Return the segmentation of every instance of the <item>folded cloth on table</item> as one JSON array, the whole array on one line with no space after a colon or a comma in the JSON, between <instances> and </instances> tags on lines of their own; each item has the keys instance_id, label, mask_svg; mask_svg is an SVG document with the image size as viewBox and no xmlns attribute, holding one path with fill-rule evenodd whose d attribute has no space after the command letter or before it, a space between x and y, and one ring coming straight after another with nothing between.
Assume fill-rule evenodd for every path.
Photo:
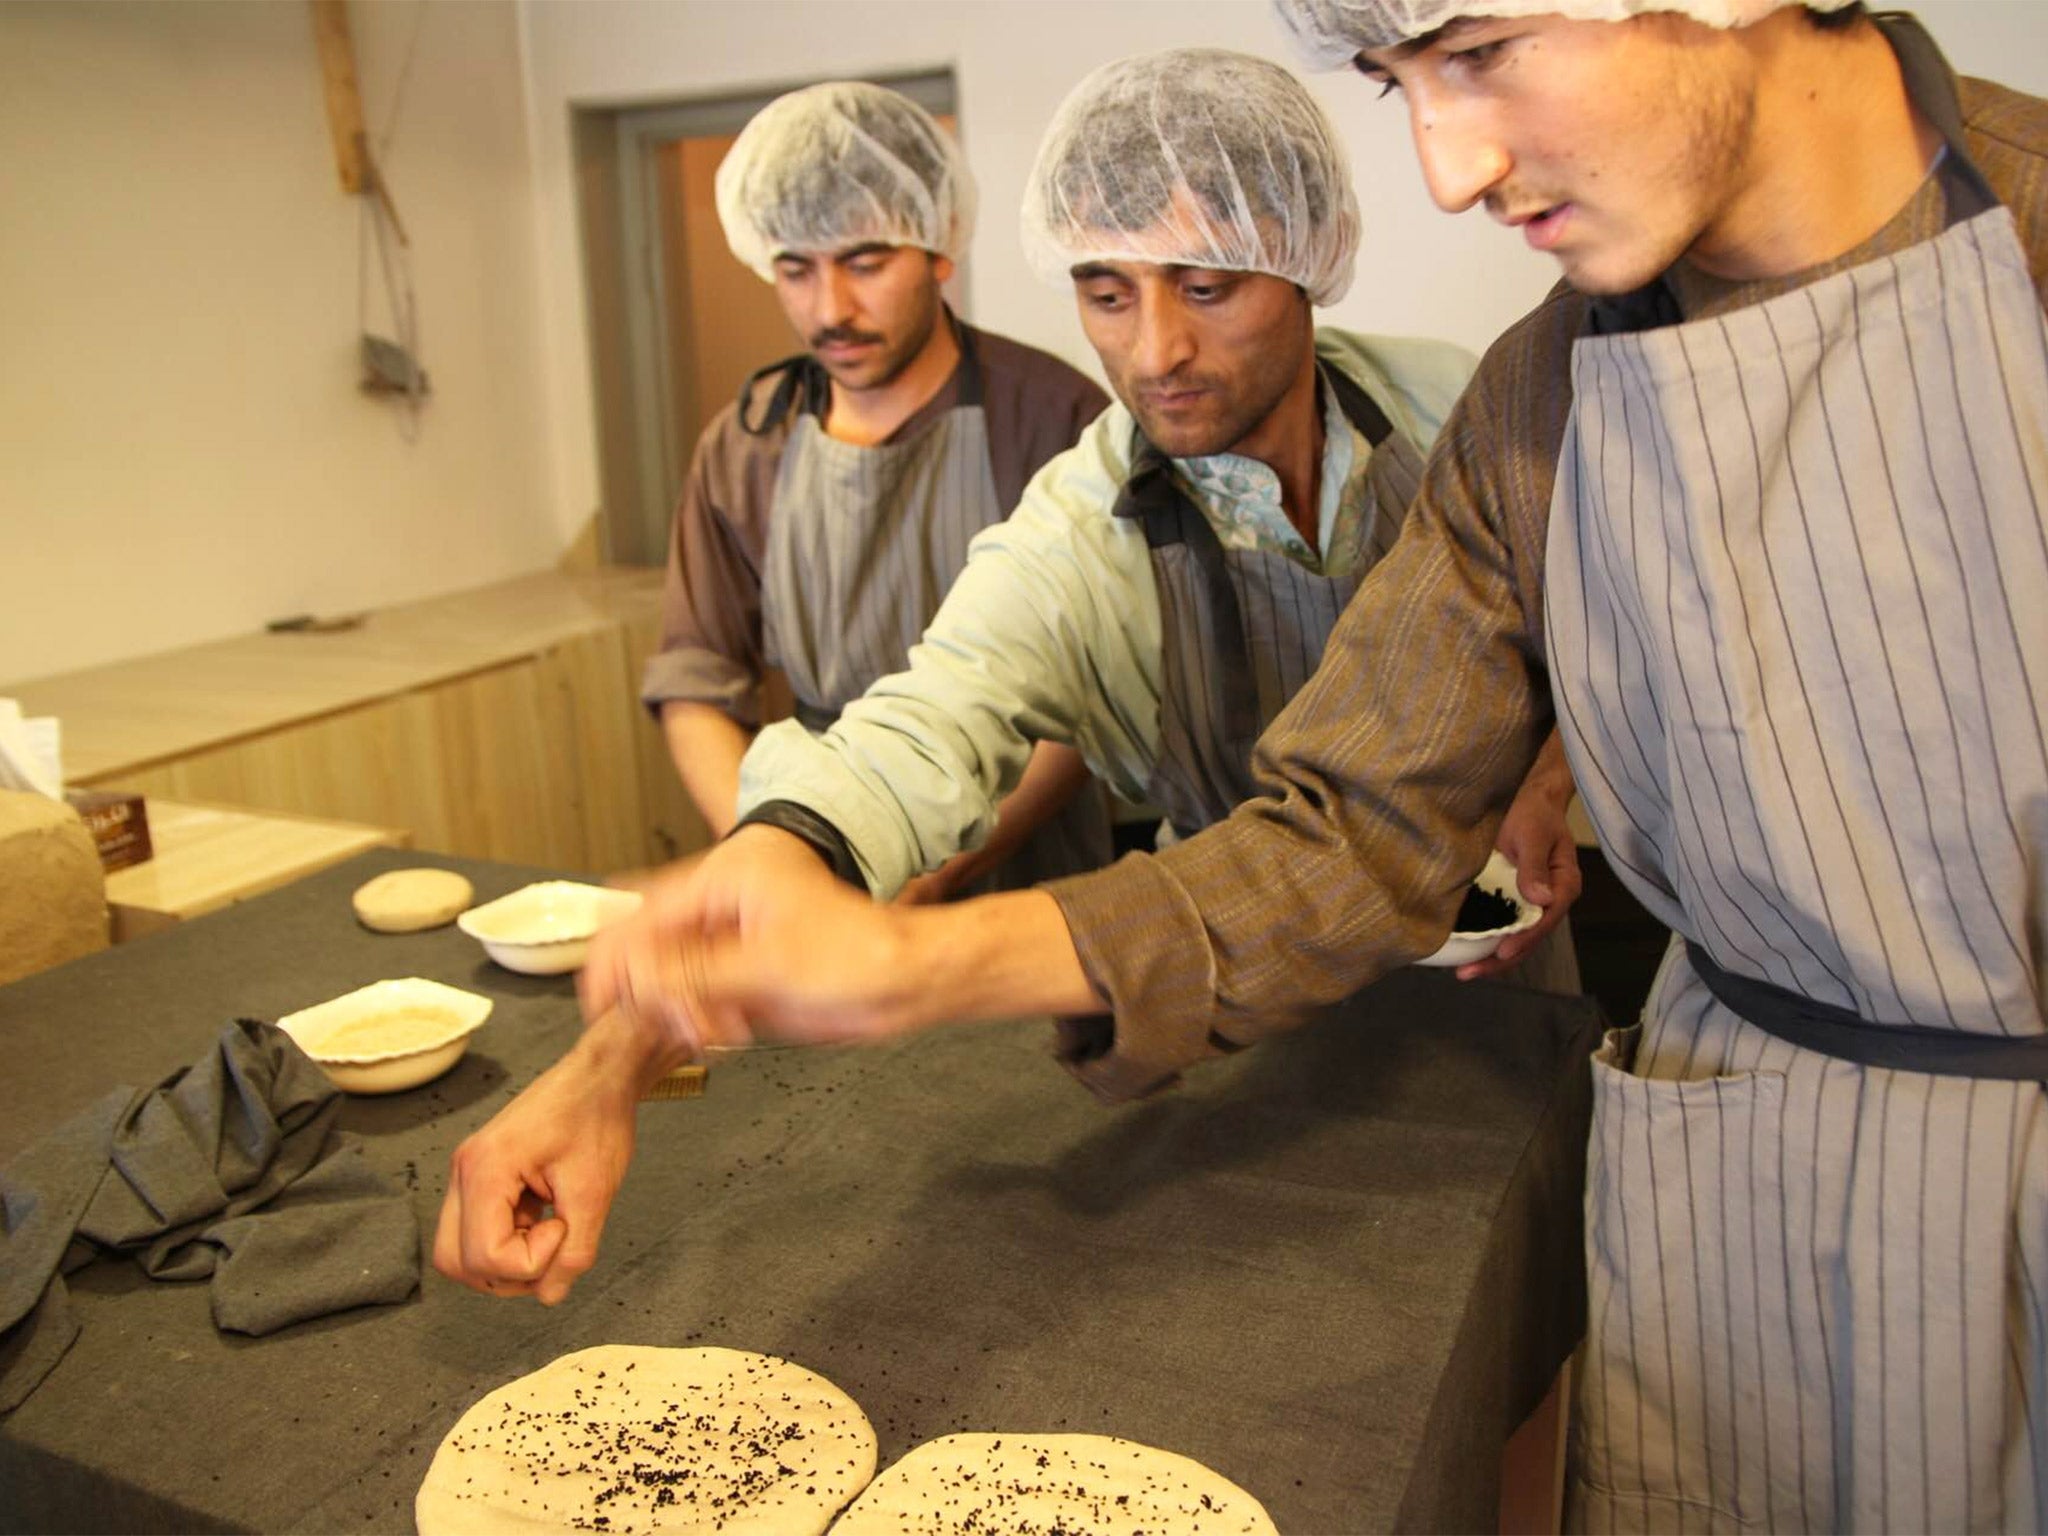
<instances>
[{"instance_id":1,"label":"folded cloth on table","mask_svg":"<svg viewBox=\"0 0 2048 1536\"><path fill-rule=\"evenodd\" d=\"M290 1038L270 1024L245 1019L227 1027L206 1055L150 1090L117 1089L18 1156L0 1175L0 1413L12 1410L38 1386L78 1334L61 1277L103 1253L131 1253L152 1279L211 1279L213 1318L220 1329L260 1336L292 1323L361 1305L403 1301L419 1284L419 1237L410 1201L367 1166L358 1143L335 1128L341 1095Z\"/></svg>"}]
</instances>

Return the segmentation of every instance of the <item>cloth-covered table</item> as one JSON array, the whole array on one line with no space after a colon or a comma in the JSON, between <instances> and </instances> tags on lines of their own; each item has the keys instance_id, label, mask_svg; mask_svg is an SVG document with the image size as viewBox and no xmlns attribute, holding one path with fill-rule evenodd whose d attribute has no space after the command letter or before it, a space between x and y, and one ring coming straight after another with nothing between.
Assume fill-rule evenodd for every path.
<instances>
[{"instance_id":1,"label":"cloth-covered table","mask_svg":"<svg viewBox=\"0 0 2048 1536\"><path fill-rule=\"evenodd\" d=\"M635 1164L609 1221L600 1262L559 1309L481 1296L429 1275L418 1296L246 1339L215 1330L203 1286L153 1284L127 1264L94 1264L69 1281L82 1336L42 1387L0 1425L0 1527L25 1530L409 1531L413 1494L442 1435L475 1397L563 1352L601 1343L712 1344L779 1354L828 1376L875 1421L884 1465L927 1437L957 1430L1110 1432L1200 1459L1256 1494L1286 1532L1491 1528L1502 1439L1539 1398L1582 1328L1581 1193L1593 1005L1412 970L1305 1028L1203 1069L1157 1100L1105 1109L1053 1064L1044 1022L952 1028L883 1047L769 1050L716 1059L704 1097L642 1107ZM229 1018L276 1016L385 977L426 976L492 996L496 1010L453 1073L408 1094L347 1100L341 1124L365 1139L371 1163L413 1189L423 1232L432 1233L452 1148L563 1050L579 1028L571 978L524 978L493 966L459 930L376 936L352 920L350 891L384 869L429 863L462 870L486 901L545 872L381 850L246 904L0 988L0 1163L120 1081L150 1083L201 1051Z\"/></svg>"}]
</instances>

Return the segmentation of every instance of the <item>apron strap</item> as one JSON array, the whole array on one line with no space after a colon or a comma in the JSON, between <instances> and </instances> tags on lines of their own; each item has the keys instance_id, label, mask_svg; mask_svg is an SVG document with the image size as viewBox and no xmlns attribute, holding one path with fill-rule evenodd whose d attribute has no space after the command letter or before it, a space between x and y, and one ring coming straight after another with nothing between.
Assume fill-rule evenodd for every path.
<instances>
[{"instance_id":1,"label":"apron strap","mask_svg":"<svg viewBox=\"0 0 2048 1536\"><path fill-rule=\"evenodd\" d=\"M2048 1034L2013 1037L1868 1021L1853 1012L1769 983L1722 969L1695 941L1686 941L1690 965L1716 999L1747 1022L1790 1044L1860 1065L1936 1075L2048 1083Z\"/></svg>"},{"instance_id":2,"label":"apron strap","mask_svg":"<svg viewBox=\"0 0 2048 1536\"><path fill-rule=\"evenodd\" d=\"M1343 415L1366 439L1370 447L1377 448L1393 433L1392 423L1371 396L1354 380L1335 367L1319 370L1322 376L1331 386Z\"/></svg>"},{"instance_id":3,"label":"apron strap","mask_svg":"<svg viewBox=\"0 0 2048 1536\"><path fill-rule=\"evenodd\" d=\"M953 409L977 408L984 404L983 384L976 343L972 329L958 320L947 305L944 312L947 323L951 326L961 355L957 369L958 387Z\"/></svg>"},{"instance_id":4,"label":"apron strap","mask_svg":"<svg viewBox=\"0 0 2048 1536\"><path fill-rule=\"evenodd\" d=\"M835 724L841 711L833 709L828 709L801 699L793 699L793 718L812 734L822 734Z\"/></svg>"},{"instance_id":5,"label":"apron strap","mask_svg":"<svg viewBox=\"0 0 2048 1536\"><path fill-rule=\"evenodd\" d=\"M778 428L793 412L822 414L829 403L829 376L810 354L802 353L765 366L750 375L742 386L738 399L738 424L747 435L764 436ZM750 406L757 384L776 374L780 375L758 421L749 420Z\"/></svg>"},{"instance_id":6,"label":"apron strap","mask_svg":"<svg viewBox=\"0 0 2048 1536\"><path fill-rule=\"evenodd\" d=\"M1586 334L1594 336L1633 334L1683 323L1684 317L1663 278L1659 276L1644 287L1625 294L1595 297L1589 305L1586 322Z\"/></svg>"},{"instance_id":7,"label":"apron strap","mask_svg":"<svg viewBox=\"0 0 2048 1536\"><path fill-rule=\"evenodd\" d=\"M1144 441L1114 508L1114 515L1138 520L1144 531L1149 549L1182 544L1194 562L1217 631L1219 688L1224 712L1223 727L1232 739L1256 736L1259 730L1256 682L1244 641L1241 611L1222 545L1202 512L1174 479L1171 460L1149 441Z\"/></svg>"}]
</instances>

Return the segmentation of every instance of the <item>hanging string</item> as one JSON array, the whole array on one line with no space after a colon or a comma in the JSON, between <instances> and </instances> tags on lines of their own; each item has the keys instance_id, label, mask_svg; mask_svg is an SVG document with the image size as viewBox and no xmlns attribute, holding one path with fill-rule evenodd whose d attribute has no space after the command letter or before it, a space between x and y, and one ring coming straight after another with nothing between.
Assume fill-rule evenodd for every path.
<instances>
[{"instance_id":1,"label":"hanging string","mask_svg":"<svg viewBox=\"0 0 2048 1536\"><path fill-rule=\"evenodd\" d=\"M417 0L410 35L384 127L365 163L366 183L359 200L358 331L368 348L370 296L370 248L374 242L385 306L397 346L405 360L401 432L409 443L417 440L427 380L420 362L420 327L412 274L409 242L398 222L382 172L407 94L429 0Z\"/></svg>"}]
</instances>

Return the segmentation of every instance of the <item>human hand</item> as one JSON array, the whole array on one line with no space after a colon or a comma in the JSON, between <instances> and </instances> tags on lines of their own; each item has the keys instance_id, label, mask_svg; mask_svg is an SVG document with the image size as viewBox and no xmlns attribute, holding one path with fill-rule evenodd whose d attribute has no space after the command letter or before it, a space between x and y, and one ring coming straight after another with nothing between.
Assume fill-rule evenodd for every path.
<instances>
[{"instance_id":1,"label":"human hand","mask_svg":"<svg viewBox=\"0 0 2048 1536\"><path fill-rule=\"evenodd\" d=\"M1517 890L1524 900L1545 909L1539 923L1504 940L1492 956L1456 969L1460 981L1498 975L1517 965L1560 923L1583 887L1576 846L1565 816L1573 788L1557 738L1554 733L1534 769L1518 791L1497 836L1496 848L1517 870Z\"/></svg>"},{"instance_id":2,"label":"human hand","mask_svg":"<svg viewBox=\"0 0 2048 1536\"><path fill-rule=\"evenodd\" d=\"M444 1276L477 1290L500 1296L532 1295L548 1306L558 1303L595 1260L607 1215L632 1155L636 1109L644 1084L666 1067L637 1045L630 1030L618 1021L605 1021L456 1149L433 1247L433 1264Z\"/></svg>"},{"instance_id":3,"label":"human hand","mask_svg":"<svg viewBox=\"0 0 2048 1536\"><path fill-rule=\"evenodd\" d=\"M893 901L902 906L938 905L956 900L986 874L1002 862L1015 840L1011 839L999 844L994 841L980 848L956 854L937 868L914 877L899 890Z\"/></svg>"},{"instance_id":4,"label":"human hand","mask_svg":"<svg viewBox=\"0 0 2048 1536\"><path fill-rule=\"evenodd\" d=\"M906 906L933 905L944 903L952 897L952 883L948 876L948 866L914 877L903 885L893 899L896 904Z\"/></svg>"},{"instance_id":5,"label":"human hand","mask_svg":"<svg viewBox=\"0 0 2048 1536\"><path fill-rule=\"evenodd\" d=\"M904 1022L896 1007L911 983L900 916L837 879L804 841L771 826L745 826L698 861L666 872L644 888L641 909L595 939L579 983L586 1018L596 1019L617 1008L661 1047L689 1059L709 1046L748 1044L759 1034L797 1041L845 1040L895 1032Z\"/></svg>"}]
</instances>

